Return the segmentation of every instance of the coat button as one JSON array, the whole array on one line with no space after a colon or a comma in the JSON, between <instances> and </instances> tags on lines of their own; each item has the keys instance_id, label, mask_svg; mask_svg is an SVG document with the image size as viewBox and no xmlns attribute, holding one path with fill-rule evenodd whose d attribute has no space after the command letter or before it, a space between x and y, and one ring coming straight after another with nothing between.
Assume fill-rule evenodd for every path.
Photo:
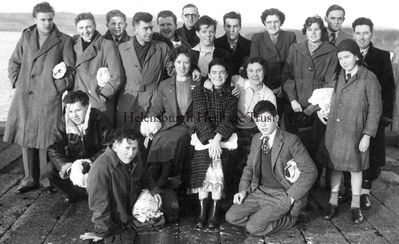
<instances>
[{"instance_id":1,"label":"coat button","mask_svg":"<svg viewBox=\"0 0 399 244\"><path fill-rule=\"evenodd\" d=\"M340 119L335 120L338 122L340 122Z\"/></svg>"},{"instance_id":2,"label":"coat button","mask_svg":"<svg viewBox=\"0 0 399 244\"><path fill-rule=\"evenodd\" d=\"M29 92L29 95L32 95L33 93L33 91L31 89Z\"/></svg>"},{"instance_id":3,"label":"coat button","mask_svg":"<svg viewBox=\"0 0 399 244\"><path fill-rule=\"evenodd\" d=\"M311 73L312 72L314 71L314 67L313 66L309 66L308 69Z\"/></svg>"},{"instance_id":4,"label":"coat button","mask_svg":"<svg viewBox=\"0 0 399 244\"><path fill-rule=\"evenodd\" d=\"M32 74L31 77L33 80L35 78L35 74Z\"/></svg>"}]
</instances>

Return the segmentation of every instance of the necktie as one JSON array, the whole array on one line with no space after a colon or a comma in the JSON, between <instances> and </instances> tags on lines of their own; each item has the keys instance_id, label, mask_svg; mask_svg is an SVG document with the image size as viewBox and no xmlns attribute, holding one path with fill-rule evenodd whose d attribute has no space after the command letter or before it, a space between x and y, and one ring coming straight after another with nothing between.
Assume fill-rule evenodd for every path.
<instances>
[{"instance_id":1,"label":"necktie","mask_svg":"<svg viewBox=\"0 0 399 244\"><path fill-rule=\"evenodd\" d=\"M269 141L269 137L268 136L264 136L266 137L263 137L262 142L262 151L266 153L269 153L271 148L270 147L268 141Z\"/></svg>"},{"instance_id":2,"label":"necktie","mask_svg":"<svg viewBox=\"0 0 399 244\"><path fill-rule=\"evenodd\" d=\"M346 75L346 82L350 80L351 76L351 74L349 73L347 74Z\"/></svg>"},{"instance_id":3,"label":"necktie","mask_svg":"<svg viewBox=\"0 0 399 244\"><path fill-rule=\"evenodd\" d=\"M331 44L335 44L336 38L336 33L332 32L330 35L330 42Z\"/></svg>"}]
</instances>

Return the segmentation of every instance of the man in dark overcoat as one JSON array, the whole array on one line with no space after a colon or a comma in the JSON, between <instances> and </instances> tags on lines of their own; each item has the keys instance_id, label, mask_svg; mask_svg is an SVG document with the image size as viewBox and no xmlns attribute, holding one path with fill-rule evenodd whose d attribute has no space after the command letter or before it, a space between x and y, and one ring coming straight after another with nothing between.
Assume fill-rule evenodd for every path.
<instances>
[{"instance_id":1,"label":"man in dark overcoat","mask_svg":"<svg viewBox=\"0 0 399 244\"><path fill-rule=\"evenodd\" d=\"M74 65L73 42L71 37L59 31L53 22L55 12L51 5L45 1L36 5L33 9L33 19L35 24L24 30L9 61L8 70L10 82L15 91L8 115L4 137L4 141L21 145L25 176L17 189L17 193L23 193L37 188L41 185L49 193L54 192L48 179L44 174L47 162L46 148L54 142L54 132L58 118L61 116L61 98L64 91L73 87L74 75Z\"/></svg>"},{"instance_id":2,"label":"man in dark overcoat","mask_svg":"<svg viewBox=\"0 0 399 244\"><path fill-rule=\"evenodd\" d=\"M367 66L378 78L381 88L381 94L383 110L376 136L371 138L370 145L370 165L368 170L363 171L363 179L361 197L361 207L364 209L368 209L372 206L369 197L370 191L372 187L372 182L379 177L381 171L381 167L385 165L385 127L392 123L393 111L393 103L395 87L392 66L389 52L377 48L372 44L371 40L373 36L373 22L367 18L362 17L355 20L352 25L353 31L353 37L359 47Z\"/></svg>"}]
</instances>

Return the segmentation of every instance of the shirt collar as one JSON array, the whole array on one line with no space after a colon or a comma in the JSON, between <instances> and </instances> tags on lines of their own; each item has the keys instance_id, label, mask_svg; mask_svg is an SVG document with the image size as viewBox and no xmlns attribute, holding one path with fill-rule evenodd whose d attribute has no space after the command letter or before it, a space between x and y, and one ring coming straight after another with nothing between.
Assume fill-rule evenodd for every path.
<instances>
[{"instance_id":1,"label":"shirt collar","mask_svg":"<svg viewBox=\"0 0 399 244\"><path fill-rule=\"evenodd\" d=\"M345 75L350 74L351 74L351 77L354 77L359 69L359 68L358 64L351 72L345 72Z\"/></svg>"},{"instance_id":2,"label":"shirt collar","mask_svg":"<svg viewBox=\"0 0 399 244\"><path fill-rule=\"evenodd\" d=\"M244 90L249 89L247 88L251 88L250 85L250 81L247 79L245 79L244 82ZM262 89L256 92L261 93L265 90L266 85L264 83L262 86Z\"/></svg>"},{"instance_id":3,"label":"shirt collar","mask_svg":"<svg viewBox=\"0 0 399 244\"><path fill-rule=\"evenodd\" d=\"M215 46L211 46L213 47L207 50L201 50L201 46L202 45L198 44L196 46L192 48L192 50L197 51L201 53L213 53L214 49L215 51Z\"/></svg>"},{"instance_id":4,"label":"shirt collar","mask_svg":"<svg viewBox=\"0 0 399 244\"><path fill-rule=\"evenodd\" d=\"M268 143L270 148L272 148L274 141L275 136L277 131L277 126L276 129L269 135L263 135L263 134L261 135L260 139L261 141L264 137L268 136L266 137L269 137Z\"/></svg>"}]
</instances>

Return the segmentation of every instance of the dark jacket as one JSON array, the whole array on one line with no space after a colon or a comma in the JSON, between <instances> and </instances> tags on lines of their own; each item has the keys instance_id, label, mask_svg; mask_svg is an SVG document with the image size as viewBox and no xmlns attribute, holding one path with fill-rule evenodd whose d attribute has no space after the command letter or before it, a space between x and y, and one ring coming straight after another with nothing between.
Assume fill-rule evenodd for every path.
<instances>
[{"instance_id":1,"label":"dark jacket","mask_svg":"<svg viewBox=\"0 0 399 244\"><path fill-rule=\"evenodd\" d=\"M198 37L196 36L195 35L194 41L190 43L188 39L185 31L189 31L188 30L183 23L183 26L177 29L176 32L176 33L181 39L190 44L191 47L193 47L197 45L200 41Z\"/></svg>"},{"instance_id":2,"label":"dark jacket","mask_svg":"<svg viewBox=\"0 0 399 244\"><path fill-rule=\"evenodd\" d=\"M116 153L109 147L99 156L92 166L89 172L87 186L89 208L93 213L92 218L95 228L105 231L118 229L123 225L133 220L132 209L144 185L144 180L145 166L141 158L140 152L134 159L135 163L133 168L130 172L127 168L119 159Z\"/></svg>"},{"instance_id":3,"label":"dark jacket","mask_svg":"<svg viewBox=\"0 0 399 244\"><path fill-rule=\"evenodd\" d=\"M59 118L62 114L61 102L63 92L73 87L75 74L74 63L73 42L71 37L59 31L55 25L54 28L39 50L37 27L34 25L22 31L21 36L9 61L8 68L8 74L11 84L15 91L9 110L4 136L4 141L12 143L16 143L24 147L45 149L54 142L54 137L53 132ZM53 68L61 62L64 62L67 67L67 72L61 79L53 79Z\"/></svg>"},{"instance_id":4,"label":"dark jacket","mask_svg":"<svg viewBox=\"0 0 399 244\"><path fill-rule=\"evenodd\" d=\"M161 34L160 33L154 32L152 37L154 41L155 40L164 42L172 49L174 49L175 48L173 44L169 39L165 37ZM184 46L190 49L191 49L191 47L190 45L187 41L183 39L178 35L177 36L177 32L175 32L174 41L178 42L182 42L181 43L180 45Z\"/></svg>"},{"instance_id":5,"label":"dark jacket","mask_svg":"<svg viewBox=\"0 0 399 244\"><path fill-rule=\"evenodd\" d=\"M302 208L306 206L307 198L307 194L317 177L317 170L315 165L304 146L298 137L287 132L277 129L272 148L271 155L272 168L274 177L283 185L289 197L292 197L295 201L291 211L291 215L298 216ZM247 160L247 164L244 169L239 186L239 192L243 191L252 192L254 191L259 187L261 174L260 168L261 158L261 133L257 133L252 139L251 150ZM284 173L284 169L287 165L287 162L292 159L296 162L298 168L301 172L299 177L295 183L292 183L287 180Z\"/></svg>"},{"instance_id":6,"label":"dark jacket","mask_svg":"<svg viewBox=\"0 0 399 244\"><path fill-rule=\"evenodd\" d=\"M118 46L122 43L129 41L131 37L128 35L126 31L122 34L122 37L118 43L115 42L114 39L109 30L107 30L107 31L104 35L103 37L104 39L112 41Z\"/></svg>"},{"instance_id":7,"label":"dark jacket","mask_svg":"<svg viewBox=\"0 0 399 244\"><path fill-rule=\"evenodd\" d=\"M383 111L382 116L392 120L393 112L393 103L394 99L395 85L392 67L390 56L390 52L376 48L371 43L369 49L364 59L365 62L368 68L376 75L381 86L382 100Z\"/></svg>"},{"instance_id":8,"label":"dark jacket","mask_svg":"<svg viewBox=\"0 0 399 244\"><path fill-rule=\"evenodd\" d=\"M106 114L112 125L114 118L115 94L123 87L124 74L119 53L116 46L113 42L106 40L97 32L95 38L89 46L83 51L82 44L82 38L76 35L75 38L74 50L76 55L76 69L75 90L81 90L87 93L90 99L92 106L98 109ZM98 69L103 67L107 67L110 74L110 80L104 87L100 87L96 78Z\"/></svg>"},{"instance_id":9,"label":"dark jacket","mask_svg":"<svg viewBox=\"0 0 399 244\"><path fill-rule=\"evenodd\" d=\"M66 130L65 116L62 116L58 122L54 133L55 137L55 141L48 149L48 155L59 171L64 163L72 163L78 159L90 159L93 163L99 155L105 151L112 129L105 115L97 109L91 108L87 130L85 135L80 135L71 133L67 135Z\"/></svg>"},{"instance_id":10,"label":"dark jacket","mask_svg":"<svg viewBox=\"0 0 399 244\"><path fill-rule=\"evenodd\" d=\"M232 71L233 73L229 75L234 75L239 74L240 67L242 67L243 63L247 57L249 57L250 53L251 41L239 35L236 48L233 50L231 50L226 34L216 39L214 43L216 47L221 48L229 52L232 58L231 62L233 66Z\"/></svg>"},{"instance_id":11,"label":"dark jacket","mask_svg":"<svg viewBox=\"0 0 399 244\"><path fill-rule=\"evenodd\" d=\"M252 41L250 53L250 57L261 57L265 59L267 63L267 71L265 72L266 76L266 85L271 89L276 89L282 85L282 76L283 68L287 59L288 55L289 47L294 43L296 43L296 36L294 32L284 31L281 30L279 34L276 47L273 43L268 32L257 33L252 36Z\"/></svg>"},{"instance_id":12,"label":"dark jacket","mask_svg":"<svg viewBox=\"0 0 399 244\"><path fill-rule=\"evenodd\" d=\"M305 108L309 105L308 99L311 97L313 90L324 87L326 84L330 83L334 80L336 68L338 63L336 47L325 41L314 51L313 55L311 55L308 46L308 41L292 45L289 50L289 55L286 62L286 66L284 68L284 79L287 79L283 87L288 97L289 101L296 100Z\"/></svg>"}]
</instances>

